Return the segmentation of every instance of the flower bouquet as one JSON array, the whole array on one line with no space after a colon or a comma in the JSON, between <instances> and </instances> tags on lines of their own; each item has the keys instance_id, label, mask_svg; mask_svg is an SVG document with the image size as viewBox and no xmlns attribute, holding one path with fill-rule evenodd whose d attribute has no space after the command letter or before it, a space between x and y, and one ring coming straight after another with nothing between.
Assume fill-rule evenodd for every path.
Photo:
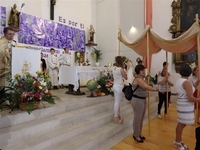
<instances>
[{"instance_id":1,"label":"flower bouquet","mask_svg":"<svg viewBox=\"0 0 200 150\"><path fill-rule=\"evenodd\" d=\"M108 69L106 70L100 71L99 69L100 74L98 78L97 77L97 82L99 85L99 89L97 89L101 91L101 95L105 95L112 94L112 90L111 89L113 85L113 78L112 71ZM103 93L105 94L102 94Z\"/></svg>"},{"instance_id":2,"label":"flower bouquet","mask_svg":"<svg viewBox=\"0 0 200 150\"><path fill-rule=\"evenodd\" d=\"M37 108L40 102L45 101L52 104L55 104L54 100L58 97L52 95L48 89L51 87L51 83L49 79L49 75L38 71L37 73L36 71L37 76L32 76L29 72L25 72L22 76L18 74L17 74L13 77L15 78L11 80L11 86L14 87L16 92L13 93L18 100L18 104L20 109L25 110L30 114L35 108Z\"/></svg>"}]
</instances>

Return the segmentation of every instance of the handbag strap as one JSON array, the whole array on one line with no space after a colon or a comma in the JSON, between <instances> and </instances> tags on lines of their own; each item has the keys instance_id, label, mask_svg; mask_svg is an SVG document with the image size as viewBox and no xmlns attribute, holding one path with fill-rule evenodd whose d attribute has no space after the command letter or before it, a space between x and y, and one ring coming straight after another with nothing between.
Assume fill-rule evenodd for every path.
<instances>
[{"instance_id":1,"label":"handbag strap","mask_svg":"<svg viewBox=\"0 0 200 150\"><path fill-rule=\"evenodd\" d=\"M134 88L133 93L139 88L139 85L137 85L135 89ZM133 81L137 78L135 77ZM132 86L132 85L131 84L131 86Z\"/></svg>"},{"instance_id":2,"label":"handbag strap","mask_svg":"<svg viewBox=\"0 0 200 150\"><path fill-rule=\"evenodd\" d=\"M137 85L135 89L134 88L133 93L139 88L139 85Z\"/></svg>"}]
</instances>

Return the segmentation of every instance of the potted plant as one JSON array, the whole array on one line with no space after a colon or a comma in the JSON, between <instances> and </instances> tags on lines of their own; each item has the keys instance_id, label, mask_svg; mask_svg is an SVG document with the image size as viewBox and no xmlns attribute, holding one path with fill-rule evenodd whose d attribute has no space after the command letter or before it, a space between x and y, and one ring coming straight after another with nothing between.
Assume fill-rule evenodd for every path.
<instances>
[{"instance_id":1,"label":"potted plant","mask_svg":"<svg viewBox=\"0 0 200 150\"><path fill-rule=\"evenodd\" d=\"M92 56L96 63L96 66L99 66L99 60L103 59L102 58L102 54L101 50L99 50L93 47L93 49Z\"/></svg>"},{"instance_id":2,"label":"potted plant","mask_svg":"<svg viewBox=\"0 0 200 150\"><path fill-rule=\"evenodd\" d=\"M11 87L7 86L4 86L0 87L0 107L1 111L3 109L3 105L6 101L10 104L11 108L12 109L13 109L17 102L15 96L11 93L14 93L15 89Z\"/></svg>"},{"instance_id":3,"label":"potted plant","mask_svg":"<svg viewBox=\"0 0 200 150\"><path fill-rule=\"evenodd\" d=\"M56 104L55 103L54 99L58 97L54 96L53 96L49 90L49 85L50 87L51 83L49 79L49 75L38 71L37 73L36 71L37 76L34 76L29 73L30 72L25 72L22 76L18 74L17 74L13 77L15 78L11 80L10 84L15 90L14 94L18 102L19 106L19 107L21 110L25 110L30 114L33 110L37 108L40 102L44 101L52 104Z\"/></svg>"}]
</instances>

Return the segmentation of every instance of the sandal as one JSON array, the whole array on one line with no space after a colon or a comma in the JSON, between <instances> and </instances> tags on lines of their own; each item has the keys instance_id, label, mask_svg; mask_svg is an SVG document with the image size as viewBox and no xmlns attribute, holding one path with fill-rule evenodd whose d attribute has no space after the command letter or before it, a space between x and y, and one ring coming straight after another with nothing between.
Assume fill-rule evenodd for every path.
<instances>
[{"instance_id":1,"label":"sandal","mask_svg":"<svg viewBox=\"0 0 200 150\"><path fill-rule=\"evenodd\" d=\"M190 148L182 142L184 141L181 141L181 145L186 149Z\"/></svg>"},{"instance_id":2,"label":"sandal","mask_svg":"<svg viewBox=\"0 0 200 150\"><path fill-rule=\"evenodd\" d=\"M174 141L173 145L175 145L173 146L179 150L184 150L187 149L183 146L184 144L182 146L182 142L178 142Z\"/></svg>"},{"instance_id":3,"label":"sandal","mask_svg":"<svg viewBox=\"0 0 200 150\"><path fill-rule=\"evenodd\" d=\"M121 121L122 119L122 123L124 121L124 117L123 119L118 113L118 117Z\"/></svg>"},{"instance_id":4,"label":"sandal","mask_svg":"<svg viewBox=\"0 0 200 150\"><path fill-rule=\"evenodd\" d=\"M114 123L121 124L123 123L123 120L118 118L115 118L114 116L113 121Z\"/></svg>"}]
</instances>

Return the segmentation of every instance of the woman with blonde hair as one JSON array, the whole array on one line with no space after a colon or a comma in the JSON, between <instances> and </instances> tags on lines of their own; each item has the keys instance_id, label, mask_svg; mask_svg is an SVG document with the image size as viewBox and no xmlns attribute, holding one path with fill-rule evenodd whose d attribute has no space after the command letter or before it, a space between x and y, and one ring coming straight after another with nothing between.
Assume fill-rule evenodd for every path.
<instances>
[{"instance_id":1,"label":"woman with blonde hair","mask_svg":"<svg viewBox=\"0 0 200 150\"><path fill-rule=\"evenodd\" d=\"M164 108L164 117L167 118L167 101L166 97L168 93L168 102L169 102L171 94L171 86L173 86L174 85L171 80L170 76L167 75L167 69L165 68L161 71L161 75L158 77L158 81L159 89L164 92L161 93L160 91L158 94L159 98L158 109L158 118L162 119L160 118L162 118L161 115L161 109L164 101L165 110ZM168 90L167 87L167 83L168 85Z\"/></svg>"}]
</instances>

